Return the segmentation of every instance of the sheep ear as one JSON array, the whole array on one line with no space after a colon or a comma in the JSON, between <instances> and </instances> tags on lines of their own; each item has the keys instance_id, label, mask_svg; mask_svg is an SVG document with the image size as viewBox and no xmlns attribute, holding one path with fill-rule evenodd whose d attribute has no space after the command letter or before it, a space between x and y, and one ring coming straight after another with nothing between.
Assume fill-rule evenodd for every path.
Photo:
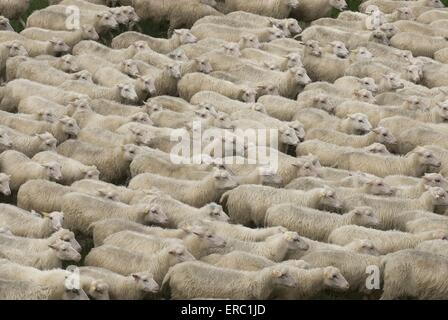
<instances>
[{"instance_id":1,"label":"sheep ear","mask_svg":"<svg viewBox=\"0 0 448 320\"><path fill-rule=\"evenodd\" d=\"M101 196L103 196L107 194L107 190L102 189L98 189L100 190L97 190L97 194Z\"/></svg>"},{"instance_id":2,"label":"sheep ear","mask_svg":"<svg viewBox=\"0 0 448 320\"><path fill-rule=\"evenodd\" d=\"M180 29L176 29L175 28L174 33L178 35L182 34L182 31Z\"/></svg>"},{"instance_id":3,"label":"sheep ear","mask_svg":"<svg viewBox=\"0 0 448 320\"><path fill-rule=\"evenodd\" d=\"M381 133L381 129L378 127L371 130L374 131L372 132L379 134Z\"/></svg>"},{"instance_id":4,"label":"sheep ear","mask_svg":"<svg viewBox=\"0 0 448 320\"><path fill-rule=\"evenodd\" d=\"M53 242L53 244L49 244L48 247L52 249L57 250L58 249L58 245L57 247Z\"/></svg>"},{"instance_id":5,"label":"sheep ear","mask_svg":"<svg viewBox=\"0 0 448 320\"><path fill-rule=\"evenodd\" d=\"M282 276L283 274L280 270L274 269L273 271L272 269L272 274L273 276L278 278Z\"/></svg>"}]
</instances>

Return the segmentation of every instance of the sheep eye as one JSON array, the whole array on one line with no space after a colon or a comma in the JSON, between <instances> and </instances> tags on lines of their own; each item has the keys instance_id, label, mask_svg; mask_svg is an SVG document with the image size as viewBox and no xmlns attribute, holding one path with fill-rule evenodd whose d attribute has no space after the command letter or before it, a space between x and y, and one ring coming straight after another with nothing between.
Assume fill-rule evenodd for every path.
<instances>
[{"instance_id":1,"label":"sheep eye","mask_svg":"<svg viewBox=\"0 0 448 320\"><path fill-rule=\"evenodd\" d=\"M435 181L436 183L440 183L442 181L440 179L436 179Z\"/></svg>"}]
</instances>

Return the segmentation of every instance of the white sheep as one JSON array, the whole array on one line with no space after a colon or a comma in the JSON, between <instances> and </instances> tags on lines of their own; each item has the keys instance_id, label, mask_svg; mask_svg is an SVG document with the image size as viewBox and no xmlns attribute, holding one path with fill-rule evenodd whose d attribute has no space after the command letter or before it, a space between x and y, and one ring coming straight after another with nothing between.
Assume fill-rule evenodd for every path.
<instances>
[{"instance_id":1,"label":"white sheep","mask_svg":"<svg viewBox=\"0 0 448 320\"><path fill-rule=\"evenodd\" d=\"M387 13L392 13L396 9L402 7L419 7L424 6L422 7L442 8L444 7L443 3L439 0L417 0L412 2L402 1L380 0L370 0L363 3L360 7L360 11L364 12L368 6L373 5L377 6L382 12Z\"/></svg>"},{"instance_id":2,"label":"white sheep","mask_svg":"<svg viewBox=\"0 0 448 320\"><path fill-rule=\"evenodd\" d=\"M27 0L12 1L10 0L2 0L0 3L0 12L2 12L2 15L9 19L14 20L20 20L22 24L24 24L22 19L21 17L28 9L31 3Z\"/></svg>"},{"instance_id":3,"label":"white sheep","mask_svg":"<svg viewBox=\"0 0 448 320\"><path fill-rule=\"evenodd\" d=\"M302 0L304 1L299 1L297 6L291 13L294 18L305 21L312 21L322 17L329 16L332 10L335 9L341 11L347 8L347 4L345 0L320 0L316 1L310 0Z\"/></svg>"},{"instance_id":4,"label":"white sheep","mask_svg":"<svg viewBox=\"0 0 448 320\"><path fill-rule=\"evenodd\" d=\"M125 145L112 148L105 147L101 147L88 143L75 140L68 140L57 147L58 153L66 157L69 157L82 163L88 166L96 166L101 174L101 179L108 182L123 181L128 175L129 165L137 153L137 146L133 145Z\"/></svg>"},{"instance_id":5,"label":"white sheep","mask_svg":"<svg viewBox=\"0 0 448 320\"><path fill-rule=\"evenodd\" d=\"M254 2L248 3L243 1L237 0L231 0L224 3L223 7L223 11L227 13L235 11L244 11L263 16L268 16L279 19L287 18L294 9L299 5L300 1L294 0L262 0Z\"/></svg>"},{"instance_id":6,"label":"white sheep","mask_svg":"<svg viewBox=\"0 0 448 320\"><path fill-rule=\"evenodd\" d=\"M295 205L287 204L273 206L267 210L265 220L265 226L283 226L290 230L295 231L301 235L319 241L328 241L328 237L333 230L343 225L358 225L370 227L374 227L378 224L378 220L375 215L374 211L368 207L362 207L356 208L345 214L339 215Z\"/></svg>"},{"instance_id":7,"label":"white sheep","mask_svg":"<svg viewBox=\"0 0 448 320\"><path fill-rule=\"evenodd\" d=\"M104 245L95 248L91 250L85 259L85 265L90 266L101 267L123 275L129 275L133 273L144 272L149 272L153 275L153 279L158 283L162 283L164 277L171 267L182 262L195 260L193 256L186 250L184 246L178 244L170 247L165 248L154 254L143 255L113 246ZM117 263L118 260L122 263Z\"/></svg>"},{"instance_id":8,"label":"white sheep","mask_svg":"<svg viewBox=\"0 0 448 320\"><path fill-rule=\"evenodd\" d=\"M304 191L276 189L271 187L251 185L243 185L227 192L222 196L221 201L224 208L226 208L231 220L236 223L240 223L247 226L253 225L260 226L264 226L266 210L273 205L284 203L292 203L318 209L322 209L326 208L333 209L340 209L342 205L341 201L336 196L334 190L328 188L316 189L305 192Z\"/></svg>"},{"instance_id":9,"label":"white sheep","mask_svg":"<svg viewBox=\"0 0 448 320\"><path fill-rule=\"evenodd\" d=\"M210 202L218 201L222 194L227 190L234 188L238 185L232 176L225 170L216 170L208 175L203 179L199 181L191 181L159 176L155 174L145 173L135 176L129 183L129 187L132 189L148 189L152 187L155 187L167 193L174 198L195 207L200 207ZM178 186L173 190L173 185Z\"/></svg>"},{"instance_id":10,"label":"white sheep","mask_svg":"<svg viewBox=\"0 0 448 320\"><path fill-rule=\"evenodd\" d=\"M0 16L0 30L3 31L14 31L13 27L11 26L10 21L8 18L4 16Z\"/></svg>"},{"instance_id":11,"label":"white sheep","mask_svg":"<svg viewBox=\"0 0 448 320\"><path fill-rule=\"evenodd\" d=\"M292 272L285 266L275 266L266 268L259 271L243 271L214 267L202 262L186 262L173 267L169 270L164 279L161 290L165 297L175 299L188 299L204 297L216 298L243 299L268 299L276 288L281 286L294 287L298 287L298 280L295 279Z\"/></svg>"},{"instance_id":12,"label":"white sheep","mask_svg":"<svg viewBox=\"0 0 448 320\"><path fill-rule=\"evenodd\" d=\"M62 203L62 210L65 214L65 224L72 230L76 230L86 234L92 233L89 227L93 222L108 218L115 218L120 217L126 219L143 223L151 223L153 222L163 224L167 222L167 217L159 208L150 204L143 204L129 205L81 193L73 192L63 196Z\"/></svg>"},{"instance_id":13,"label":"white sheep","mask_svg":"<svg viewBox=\"0 0 448 320\"><path fill-rule=\"evenodd\" d=\"M445 38L441 37L432 37L428 35L423 35L418 33L412 32L401 32L391 38L390 42L392 46L402 50L408 50L412 52L414 56L423 56L433 58L435 52L444 48L448 47Z\"/></svg>"},{"instance_id":14,"label":"white sheep","mask_svg":"<svg viewBox=\"0 0 448 320\"><path fill-rule=\"evenodd\" d=\"M45 41L54 38L58 38L63 40L68 46L72 48L78 43L83 40L92 40L96 41L99 40L99 36L94 27L87 25L83 25L79 29L72 31L55 31L46 29L38 28L33 27L24 29L21 33L21 35L34 40Z\"/></svg>"}]
</instances>

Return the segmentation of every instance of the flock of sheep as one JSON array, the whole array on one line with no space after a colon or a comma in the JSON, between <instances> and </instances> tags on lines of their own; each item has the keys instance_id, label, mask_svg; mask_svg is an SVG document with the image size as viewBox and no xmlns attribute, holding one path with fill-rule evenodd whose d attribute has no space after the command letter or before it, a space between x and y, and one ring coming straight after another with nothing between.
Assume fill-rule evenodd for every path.
<instances>
[{"instance_id":1,"label":"flock of sheep","mask_svg":"<svg viewBox=\"0 0 448 320\"><path fill-rule=\"evenodd\" d=\"M317 299L321 298L448 299L448 125L448 10L440 0L371 0L360 3L360 12L346 11L346 0L52 0L50 6L29 15L23 31L17 34L10 25L28 9L29 0L0 0L0 261L0 299ZM178 142L171 139L176 132L195 133L194 122L223 134L221 139L196 141L206 152L195 156L193 163L174 163L172 151ZM156 23L169 22L168 39L156 38L138 32L141 19ZM242 142L237 129L277 132L277 141ZM254 149L276 155L277 167L245 161ZM76 30L67 30L68 22L78 24ZM336 19L328 17L336 10L341 11Z\"/></svg>"}]
</instances>

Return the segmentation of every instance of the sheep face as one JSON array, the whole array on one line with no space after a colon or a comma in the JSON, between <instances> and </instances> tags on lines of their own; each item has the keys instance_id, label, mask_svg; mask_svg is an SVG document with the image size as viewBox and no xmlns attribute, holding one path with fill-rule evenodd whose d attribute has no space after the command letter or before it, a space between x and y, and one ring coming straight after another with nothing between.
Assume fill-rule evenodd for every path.
<instances>
[{"instance_id":1,"label":"sheep face","mask_svg":"<svg viewBox=\"0 0 448 320\"><path fill-rule=\"evenodd\" d=\"M79 66L76 62L74 56L70 55L65 55L60 58L60 67L62 71L69 73L74 73L80 71L80 67Z\"/></svg>"},{"instance_id":2,"label":"sheep face","mask_svg":"<svg viewBox=\"0 0 448 320\"><path fill-rule=\"evenodd\" d=\"M271 27L276 28L282 31L285 36L288 37L291 35L290 31L288 27L288 22L285 20L277 21L279 20L270 20Z\"/></svg>"},{"instance_id":3,"label":"sheep face","mask_svg":"<svg viewBox=\"0 0 448 320\"><path fill-rule=\"evenodd\" d=\"M240 40L239 43L239 48L243 49L246 48L256 48L256 49L260 48L261 45L259 41L258 37L252 34L245 34L247 35L242 35Z\"/></svg>"},{"instance_id":4,"label":"sheep face","mask_svg":"<svg viewBox=\"0 0 448 320\"><path fill-rule=\"evenodd\" d=\"M177 245L179 246L174 246L170 248L169 248L168 252L170 259L169 258L170 265L174 265L178 263L189 261L193 261L196 260L192 254L183 246Z\"/></svg>"},{"instance_id":5,"label":"sheep face","mask_svg":"<svg viewBox=\"0 0 448 320\"><path fill-rule=\"evenodd\" d=\"M107 30L112 29L117 29L119 25L113 14L110 12L107 11L103 12L97 13L96 18L97 18L96 25L99 29L103 29Z\"/></svg>"},{"instance_id":6,"label":"sheep face","mask_svg":"<svg viewBox=\"0 0 448 320\"><path fill-rule=\"evenodd\" d=\"M14 30L10 24L9 19L3 16L0 16L0 30L3 31L14 31Z\"/></svg>"},{"instance_id":7,"label":"sheep face","mask_svg":"<svg viewBox=\"0 0 448 320\"><path fill-rule=\"evenodd\" d=\"M347 8L347 4L345 0L330 0L329 3L332 7L336 9L341 11Z\"/></svg>"},{"instance_id":8,"label":"sheep face","mask_svg":"<svg viewBox=\"0 0 448 320\"><path fill-rule=\"evenodd\" d=\"M135 273L131 274L131 275L135 282L138 289L144 292L149 293L157 293L159 290L159 286L155 280L154 281L153 276L151 273L145 272L141 272L139 273Z\"/></svg>"},{"instance_id":9,"label":"sheep face","mask_svg":"<svg viewBox=\"0 0 448 320\"><path fill-rule=\"evenodd\" d=\"M145 103L144 101L144 108L143 106L144 111L150 115L157 112L163 111L163 107L160 105L156 103L150 101L146 101Z\"/></svg>"},{"instance_id":10,"label":"sheep face","mask_svg":"<svg viewBox=\"0 0 448 320\"><path fill-rule=\"evenodd\" d=\"M230 118L226 113L222 112L218 112L215 114L209 111L209 115L210 114L214 116L214 126L218 128L226 129L230 129L234 128L234 127Z\"/></svg>"},{"instance_id":11,"label":"sheep face","mask_svg":"<svg viewBox=\"0 0 448 320\"><path fill-rule=\"evenodd\" d=\"M255 103L257 94L256 90L251 88L244 88L246 89L242 89L240 93L241 101L249 103Z\"/></svg>"},{"instance_id":12,"label":"sheep face","mask_svg":"<svg viewBox=\"0 0 448 320\"><path fill-rule=\"evenodd\" d=\"M379 256L380 254L376 247L375 246L372 241L365 239L356 239L350 243L345 247L349 248L351 251L356 252L362 254L366 254L370 255Z\"/></svg>"},{"instance_id":13,"label":"sheep face","mask_svg":"<svg viewBox=\"0 0 448 320\"><path fill-rule=\"evenodd\" d=\"M359 207L351 211L351 215L352 213L354 218L352 221L353 224L362 225L360 226L374 227L378 226L380 222L378 218L375 213L374 213L372 208L368 207Z\"/></svg>"},{"instance_id":14,"label":"sheep face","mask_svg":"<svg viewBox=\"0 0 448 320\"><path fill-rule=\"evenodd\" d=\"M178 29L174 30L173 36L177 36L179 39L181 44L190 44L195 43L199 40L187 29Z\"/></svg>"},{"instance_id":15,"label":"sheep face","mask_svg":"<svg viewBox=\"0 0 448 320\"><path fill-rule=\"evenodd\" d=\"M428 190L434 201L434 205L443 205L448 205L448 193L443 189L439 187L430 187Z\"/></svg>"},{"instance_id":16,"label":"sheep face","mask_svg":"<svg viewBox=\"0 0 448 320\"><path fill-rule=\"evenodd\" d=\"M335 191L332 189L328 188L324 188L320 190L320 193L319 204L321 208L327 208L335 210L339 210L343 208L343 204L341 200L337 197Z\"/></svg>"},{"instance_id":17,"label":"sheep face","mask_svg":"<svg viewBox=\"0 0 448 320\"><path fill-rule=\"evenodd\" d=\"M151 119L149 117L147 113L141 112L137 112L139 113L134 114L131 116L129 118L130 121L139 123L143 124L152 125L153 123Z\"/></svg>"},{"instance_id":18,"label":"sheep face","mask_svg":"<svg viewBox=\"0 0 448 320\"><path fill-rule=\"evenodd\" d=\"M380 26L380 30L384 32L384 33L388 39L392 38L393 36L400 32L400 31L395 25L388 23L387 23Z\"/></svg>"},{"instance_id":19,"label":"sheep face","mask_svg":"<svg viewBox=\"0 0 448 320\"><path fill-rule=\"evenodd\" d=\"M373 96L372 92L366 89L358 89L360 90L355 90L353 93L353 98L360 101L368 103L375 104L376 103L376 99Z\"/></svg>"},{"instance_id":20,"label":"sheep face","mask_svg":"<svg viewBox=\"0 0 448 320\"><path fill-rule=\"evenodd\" d=\"M404 88L404 84L398 75L394 74L384 74L383 77L384 80L385 78L386 83L391 90L396 90Z\"/></svg>"},{"instance_id":21,"label":"sheep face","mask_svg":"<svg viewBox=\"0 0 448 320\"><path fill-rule=\"evenodd\" d=\"M131 77L136 77L140 74L139 72L137 63L133 60L129 59L122 61L120 65L121 69L122 72Z\"/></svg>"},{"instance_id":22,"label":"sheep face","mask_svg":"<svg viewBox=\"0 0 448 320\"><path fill-rule=\"evenodd\" d=\"M426 6L438 8L443 8L445 7L443 3L439 0L427 0L426 2Z\"/></svg>"},{"instance_id":23,"label":"sheep face","mask_svg":"<svg viewBox=\"0 0 448 320\"><path fill-rule=\"evenodd\" d=\"M9 148L13 147L13 143L11 139L6 131L2 129L0 129L0 146L7 148Z\"/></svg>"},{"instance_id":24,"label":"sheep face","mask_svg":"<svg viewBox=\"0 0 448 320\"><path fill-rule=\"evenodd\" d=\"M301 142L305 140L305 130L303 124L298 121L299 120L295 120L288 123L288 126L294 130L298 139L299 139L299 142Z\"/></svg>"},{"instance_id":25,"label":"sheep face","mask_svg":"<svg viewBox=\"0 0 448 320\"><path fill-rule=\"evenodd\" d=\"M412 151L417 155L417 162L422 166L430 166L438 168L441 166L441 161L436 157L435 156L432 151L426 149L421 147L418 147Z\"/></svg>"},{"instance_id":26,"label":"sheep face","mask_svg":"<svg viewBox=\"0 0 448 320\"><path fill-rule=\"evenodd\" d=\"M185 50L180 49L176 49L176 50L168 54L168 58L169 57L174 60L179 61L188 61L188 58L184 51Z\"/></svg>"},{"instance_id":27,"label":"sheep face","mask_svg":"<svg viewBox=\"0 0 448 320\"><path fill-rule=\"evenodd\" d=\"M280 142L287 145L295 146L299 143L299 139L298 139L296 134L294 130L288 127L284 128L285 129L280 130Z\"/></svg>"},{"instance_id":28,"label":"sheep face","mask_svg":"<svg viewBox=\"0 0 448 320\"><path fill-rule=\"evenodd\" d=\"M307 53L317 57L321 57L322 55L322 51L319 45L319 42L315 40L309 40L305 42L305 48Z\"/></svg>"},{"instance_id":29,"label":"sheep face","mask_svg":"<svg viewBox=\"0 0 448 320\"><path fill-rule=\"evenodd\" d=\"M294 35L299 34L302 32L302 28L299 25L297 20L290 18L288 19L286 19L286 24L288 29L290 33L290 34Z\"/></svg>"},{"instance_id":30,"label":"sheep face","mask_svg":"<svg viewBox=\"0 0 448 320\"><path fill-rule=\"evenodd\" d=\"M102 280L93 280L90 285L88 291L88 296L94 299L95 300L108 300L110 299L109 294L109 285L105 282Z\"/></svg>"},{"instance_id":31,"label":"sheep face","mask_svg":"<svg viewBox=\"0 0 448 320\"><path fill-rule=\"evenodd\" d=\"M228 43L230 44L226 44L222 45L224 54L235 57L240 57L241 55L240 49L238 45L239 44L232 43Z\"/></svg>"},{"instance_id":32,"label":"sheep face","mask_svg":"<svg viewBox=\"0 0 448 320\"><path fill-rule=\"evenodd\" d=\"M59 239L62 241L64 241L71 244L71 245L76 251L81 252L82 248L75 238L75 237L74 233L66 229L62 229L60 233Z\"/></svg>"},{"instance_id":33,"label":"sheep face","mask_svg":"<svg viewBox=\"0 0 448 320\"><path fill-rule=\"evenodd\" d=\"M358 133L363 134L372 130L372 127L366 115L364 114L359 113L355 113L348 116L347 119L349 121L350 125L354 132Z\"/></svg>"},{"instance_id":34,"label":"sheep face","mask_svg":"<svg viewBox=\"0 0 448 320\"><path fill-rule=\"evenodd\" d=\"M298 250L305 251L309 249L309 245L304 239L299 236L297 232L287 231L278 235L271 236L272 238L276 238L279 236L283 238L283 239L286 243L287 248L290 250Z\"/></svg>"},{"instance_id":35,"label":"sheep face","mask_svg":"<svg viewBox=\"0 0 448 320\"><path fill-rule=\"evenodd\" d=\"M87 25L83 26L82 27L82 36L83 40L90 40L97 41L99 40L99 36L96 30L93 26Z\"/></svg>"},{"instance_id":36,"label":"sheep face","mask_svg":"<svg viewBox=\"0 0 448 320\"><path fill-rule=\"evenodd\" d=\"M202 73L207 74L211 73L213 70L212 66L210 62L207 58L203 58L199 57L199 58L194 59L197 65L197 71Z\"/></svg>"},{"instance_id":37,"label":"sheep face","mask_svg":"<svg viewBox=\"0 0 448 320\"><path fill-rule=\"evenodd\" d=\"M324 268L324 283L327 288L336 290L341 291L345 291L349 289L349 284L338 269L334 267L329 266Z\"/></svg>"},{"instance_id":38,"label":"sheep face","mask_svg":"<svg viewBox=\"0 0 448 320\"><path fill-rule=\"evenodd\" d=\"M42 134L35 134L35 135L39 140L40 144L39 149L41 151L55 150L57 145L57 141L49 132Z\"/></svg>"},{"instance_id":39,"label":"sheep face","mask_svg":"<svg viewBox=\"0 0 448 320\"><path fill-rule=\"evenodd\" d=\"M95 166L91 166L91 167L84 169L81 170L82 174L83 174L83 178L86 179L99 180L99 176L100 172L98 170Z\"/></svg>"},{"instance_id":40,"label":"sheep face","mask_svg":"<svg viewBox=\"0 0 448 320\"><path fill-rule=\"evenodd\" d=\"M49 40L50 46L50 51L49 53L55 56L59 56L69 52L70 48L62 39L56 38L52 38L54 39Z\"/></svg>"},{"instance_id":41,"label":"sheep face","mask_svg":"<svg viewBox=\"0 0 448 320\"><path fill-rule=\"evenodd\" d=\"M300 177L318 177L318 172L311 160L305 159L297 159L295 164L291 164L298 169L297 170L296 176L299 178Z\"/></svg>"},{"instance_id":42,"label":"sheep face","mask_svg":"<svg viewBox=\"0 0 448 320\"><path fill-rule=\"evenodd\" d=\"M338 57L344 59L348 57L349 53L349 52L344 43L340 41L334 41L330 43L330 45L332 48L332 52Z\"/></svg>"},{"instance_id":43,"label":"sheep face","mask_svg":"<svg viewBox=\"0 0 448 320\"><path fill-rule=\"evenodd\" d=\"M285 33L281 30L276 28L269 28L268 31L269 36L268 37L268 41L271 41L276 39L280 39L285 37Z\"/></svg>"},{"instance_id":44,"label":"sheep face","mask_svg":"<svg viewBox=\"0 0 448 320\"><path fill-rule=\"evenodd\" d=\"M406 67L406 76L408 80L414 83L419 83L422 79L423 75L423 71L422 66L418 65L409 65L411 66Z\"/></svg>"},{"instance_id":45,"label":"sheep face","mask_svg":"<svg viewBox=\"0 0 448 320\"><path fill-rule=\"evenodd\" d=\"M437 111L438 113L443 120L448 120L448 100L445 100L447 101L437 103L437 107L436 105Z\"/></svg>"},{"instance_id":46,"label":"sheep face","mask_svg":"<svg viewBox=\"0 0 448 320\"><path fill-rule=\"evenodd\" d=\"M290 68L299 67L303 67L303 64L300 55L296 53L291 53L286 56L287 62L287 67Z\"/></svg>"},{"instance_id":47,"label":"sheep face","mask_svg":"<svg viewBox=\"0 0 448 320\"><path fill-rule=\"evenodd\" d=\"M75 137L79 134L80 129L76 122L73 118L68 117L64 117L59 119L59 123L62 125L62 129L65 134L70 138Z\"/></svg>"},{"instance_id":48,"label":"sheep face","mask_svg":"<svg viewBox=\"0 0 448 320\"><path fill-rule=\"evenodd\" d=\"M10 176L3 173L0 173L0 193L1 193L6 196L12 195L11 194L11 192L9 184L10 180Z\"/></svg>"},{"instance_id":49,"label":"sheep face","mask_svg":"<svg viewBox=\"0 0 448 320\"><path fill-rule=\"evenodd\" d=\"M132 161L138 153L138 147L132 144L127 144L120 147L123 154L123 158L127 161Z\"/></svg>"},{"instance_id":50,"label":"sheep face","mask_svg":"<svg viewBox=\"0 0 448 320\"><path fill-rule=\"evenodd\" d=\"M42 165L46 170L47 176L51 179L58 181L62 179L61 166L59 163L52 161Z\"/></svg>"},{"instance_id":51,"label":"sheep face","mask_svg":"<svg viewBox=\"0 0 448 320\"><path fill-rule=\"evenodd\" d=\"M56 255L60 260L65 261L73 261L77 262L80 261L81 257L80 253L73 248L70 243L69 243L62 241L58 240L48 246L55 251Z\"/></svg>"},{"instance_id":52,"label":"sheep face","mask_svg":"<svg viewBox=\"0 0 448 320\"><path fill-rule=\"evenodd\" d=\"M17 41L14 41L6 45L7 50L8 48L9 53L9 57L22 56L28 56L28 53L26 49L21 43Z\"/></svg>"},{"instance_id":53,"label":"sheep face","mask_svg":"<svg viewBox=\"0 0 448 320\"><path fill-rule=\"evenodd\" d=\"M369 153L385 155L390 154L390 153L384 145L380 143L374 143L364 148L365 151Z\"/></svg>"},{"instance_id":54,"label":"sheep face","mask_svg":"<svg viewBox=\"0 0 448 320\"><path fill-rule=\"evenodd\" d=\"M113 16L118 24L125 25L129 23L129 17L125 14L123 13L122 8L118 7L116 8L112 8L108 10L113 14Z\"/></svg>"},{"instance_id":55,"label":"sheep face","mask_svg":"<svg viewBox=\"0 0 448 320\"><path fill-rule=\"evenodd\" d=\"M229 171L216 169L214 173L213 174L214 186L216 190L222 190L220 191L229 190L235 188L239 185L238 184L235 180L229 173Z\"/></svg>"},{"instance_id":56,"label":"sheep face","mask_svg":"<svg viewBox=\"0 0 448 320\"><path fill-rule=\"evenodd\" d=\"M223 211L222 206L219 205L215 203L212 203L208 204L204 207L210 219L218 221L228 222L230 219L228 215Z\"/></svg>"},{"instance_id":57,"label":"sheep face","mask_svg":"<svg viewBox=\"0 0 448 320\"><path fill-rule=\"evenodd\" d=\"M273 279L273 284L275 285L288 287L297 288L299 285L297 278L292 275L290 271L285 268L276 267L275 269L271 270L271 274Z\"/></svg>"},{"instance_id":58,"label":"sheep face","mask_svg":"<svg viewBox=\"0 0 448 320\"><path fill-rule=\"evenodd\" d=\"M138 99L138 97L134 87L132 84L126 84L128 83L124 84L117 84L117 88L122 99L129 101L137 101Z\"/></svg>"},{"instance_id":59,"label":"sheep face","mask_svg":"<svg viewBox=\"0 0 448 320\"><path fill-rule=\"evenodd\" d=\"M279 90L277 85L269 84L265 84L267 85L260 85L257 87L259 96L266 95L279 95Z\"/></svg>"},{"instance_id":60,"label":"sheep face","mask_svg":"<svg viewBox=\"0 0 448 320\"><path fill-rule=\"evenodd\" d=\"M144 218L144 222L147 224L153 224L166 225L168 222L168 218L161 208L155 205L151 205L145 209L147 213L145 217Z\"/></svg>"},{"instance_id":61,"label":"sheep face","mask_svg":"<svg viewBox=\"0 0 448 320\"><path fill-rule=\"evenodd\" d=\"M402 8L398 8L396 11L398 18L396 19L401 20L415 20L416 17L415 16L413 12L412 8L408 7L400 7Z\"/></svg>"},{"instance_id":62,"label":"sheep face","mask_svg":"<svg viewBox=\"0 0 448 320\"><path fill-rule=\"evenodd\" d=\"M365 183L365 189L366 193L376 195L383 195L390 196L394 194L396 190L384 182L384 180L378 178L374 178L372 179L368 179Z\"/></svg>"},{"instance_id":63,"label":"sheep face","mask_svg":"<svg viewBox=\"0 0 448 320\"><path fill-rule=\"evenodd\" d=\"M88 82L93 83L92 76L90 72L86 70L83 70L77 73L74 73L72 78L75 80L87 81Z\"/></svg>"},{"instance_id":64,"label":"sheep face","mask_svg":"<svg viewBox=\"0 0 448 320\"><path fill-rule=\"evenodd\" d=\"M443 190L448 190L448 180L445 179L441 174L437 173L427 173L422 177L423 181L423 182L426 187L439 187L445 189Z\"/></svg>"},{"instance_id":65,"label":"sheep face","mask_svg":"<svg viewBox=\"0 0 448 320\"><path fill-rule=\"evenodd\" d=\"M425 99L421 97L417 96L409 96L411 97L406 97L405 101L403 103L402 107L409 110L413 110L428 111L430 108L430 101L429 99Z\"/></svg>"},{"instance_id":66,"label":"sheep face","mask_svg":"<svg viewBox=\"0 0 448 320\"><path fill-rule=\"evenodd\" d=\"M328 96L325 94L318 94L312 98L314 108L322 109L330 114L334 114L335 112L335 106Z\"/></svg>"},{"instance_id":67,"label":"sheep face","mask_svg":"<svg viewBox=\"0 0 448 320\"><path fill-rule=\"evenodd\" d=\"M295 68L289 69L289 72L293 74L294 78L298 85L305 86L310 83L311 83L311 80L306 71L305 68L301 67L297 67Z\"/></svg>"},{"instance_id":68,"label":"sheep face","mask_svg":"<svg viewBox=\"0 0 448 320\"><path fill-rule=\"evenodd\" d=\"M130 128L130 131L134 138L135 142L135 144L139 145L150 146L152 141L153 137L150 133L150 132L145 130L141 128Z\"/></svg>"},{"instance_id":69,"label":"sheep face","mask_svg":"<svg viewBox=\"0 0 448 320\"><path fill-rule=\"evenodd\" d=\"M136 13L135 9L131 6L123 6L121 7L123 14L124 14L128 17L130 24L131 25L139 22L140 20L140 19Z\"/></svg>"},{"instance_id":70,"label":"sheep face","mask_svg":"<svg viewBox=\"0 0 448 320\"><path fill-rule=\"evenodd\" d=\"M374 79L373 78L365 77L366 78L358 79L359 84L365 89L373 93L379 92L378 91L378 87L376 84Z\"/></svg>"},{"instance_id":71,"label":"sheep face","mask_svg":"<svg viewBox=\"0 0 448 320\"><path fill-rule=\"evenodd\" d=\"M51 223L53 230L57 231L58 230L62 228L64 218L64 214L61 212L53 212L48 214L42 213L43 214L45 219L49 219Z\"/></svg>"},{"instance_id":72,"label":"sheep face","mask_svg":"<svg viewBox=\"0 0 448 320\"><path fill-rule=\"evenodd\" d=\"M99 189L98 191L97 189L96 195L101 198L106 200L118 202L119 201L119 197L118 193L112 190L103 189Z\"/></svg>"},{"instance_id":73,"label":"sheep face","mask_svg":"<svg viewBox=\"0 0 448 320\"><path fill-rule=\"evenodd\" d=\"M174 63L176 64L170 64L165 67L167 69L169 76L175 79L180 79L182 75L181 72L181 65L178 63Z\"/></svg>"},{"instance_id":74,"label":"sheep face","mask_svg":"<svg viewBox=\"0 0 448 320\"><path fill-rule=\"evenodd\" d=\"M191 229L191 233L198 237L203 241L206 243L207 247L212 248L224 248L227 244L226 240L223 238L217 235L213 232L205 228L199 227L194 227Z\"/></svg>"},{"instance_id":75,"label":"sheep face","mask_svg":"<svg viewBox=\"0 0 448 320\"><path fill-rule=\"evenodd\" d=\"M373 58L373 54L366 48L364 47L359 47L359 48L354 51L353 51L356 55L356 60L359 61L365 61L369 60Z\"/></svg>"},{"instance_id":76,"label":"sheep face","mask_svg":"<svg viewBox=\"0 0 448 320\"><path fill-rule=\"evenodd\" d=\"M377 30L379 29L372 31L369 41L371 41L388 46L389 46L389 39L386 34L386 33L381 30Z\"/></svg>"},{"instance_id":77,"label":"sheep face","mask_svg":"<svg viewBox=\"0 0 448 320\"><path fill-rule=\"evenodd\" d=\"M275 172L272 168L266 167L259 167L258 170L259 174L261 178L261 184L263 185L275 187L280 187L283 185L283 181L282 177Z\"/></svg>"},{"instance_id":78,"label":"sheep face","mask_svg":"<svg viewBox=\"0 0 448 320\"><path fill-rule=\"evenodd\" d=\"M393 145L397 143L397 140L387 128L381 127L379 127L372 130L377 136L376 137L376 142L383 144L391 144Z\"/></svg>"}]
</instances>

